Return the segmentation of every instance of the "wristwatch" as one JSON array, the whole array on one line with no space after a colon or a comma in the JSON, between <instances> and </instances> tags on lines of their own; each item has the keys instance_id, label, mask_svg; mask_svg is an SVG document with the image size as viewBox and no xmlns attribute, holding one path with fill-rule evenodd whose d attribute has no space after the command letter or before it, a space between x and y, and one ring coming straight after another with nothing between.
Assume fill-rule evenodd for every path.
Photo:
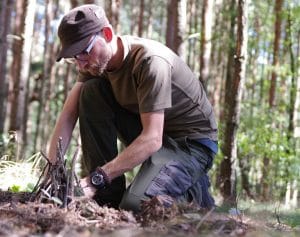
<instances>
[{"instance_id":1,"label":"wristwatch","mask_svg":"<svg viewBox=\"0 0 300 237\"><path fill-rule=\"evenodd\" d=\"M93 186L98 189L102 189L104 188L110 183L107 174L99 167L97 167L95 171L90 174L90 181Z\"/></svg>"}]
</instances>

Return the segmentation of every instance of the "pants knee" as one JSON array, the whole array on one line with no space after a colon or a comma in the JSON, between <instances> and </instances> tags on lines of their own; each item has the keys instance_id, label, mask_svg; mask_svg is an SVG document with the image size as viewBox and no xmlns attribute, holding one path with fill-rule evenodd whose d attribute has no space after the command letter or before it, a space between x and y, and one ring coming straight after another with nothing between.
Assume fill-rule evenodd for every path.
<instances>
[{"instance_id":1,"label":"pants knee","mask_svg":"<svg viewBox=\"0 0 300 237\"><path fill-rule=\"evenodd\" d=\"M140 203L141 205L141 201L140 197L130 194L127 190L123 196L123 197L119 206L120 209L122 209L135 212L136 213L140 211L141 210Z\"/></svg>"}]
</instances>

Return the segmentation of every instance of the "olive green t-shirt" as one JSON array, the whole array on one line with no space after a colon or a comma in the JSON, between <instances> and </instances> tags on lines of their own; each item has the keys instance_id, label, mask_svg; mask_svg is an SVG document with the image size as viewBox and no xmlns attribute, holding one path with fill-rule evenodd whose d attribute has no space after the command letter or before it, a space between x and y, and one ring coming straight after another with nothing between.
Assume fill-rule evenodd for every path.
<instances>
[{"instance_id":1,"label":"olive green t-shirt","mask_svg":"<svg viewBox=\"0 0 300 237\"><path fill-rule=\"evenodd\" d=\"M217 127L213 110L211 105L207 98L201 83L192 72L183 60L167 47L160 43L155 41L131 36L121 36L124 47L124 59L122 65L118 70L111 72L105 72L102 77L109 80L115 97L118 103L126 109L135 113L143 113L164 110L165 115L164 128L164 133L174 138L187 136L192 139L208 138L216 142L217 138ZM79 81L84 81L90 78L86 75L79 75Z\"/></svg>"}]
</instances>

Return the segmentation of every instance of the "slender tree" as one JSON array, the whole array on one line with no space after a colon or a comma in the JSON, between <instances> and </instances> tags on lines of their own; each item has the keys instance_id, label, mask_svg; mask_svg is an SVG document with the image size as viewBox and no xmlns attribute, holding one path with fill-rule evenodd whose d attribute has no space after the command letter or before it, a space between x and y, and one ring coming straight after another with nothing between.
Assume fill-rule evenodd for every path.
<instances>
[{"instance_id":1,"label":"slender tree","mask_svg":"<svg viewBox=\"0 0 300 237\"><path fill-rule=\"evenodd\" d=\"M213 12L212 12L214 1L212 0L204 0L203 3L202 12L201 33L201 37L200 42L201 40L200 57L200 79L206 89L209 77L209 70L211 51L211 44L212 18Z\"/></svg>"},{"instance_id":2,"label":"slender tree","mask_svg":"<svg viewBox=\"0 0 300 237\"><path fill-rule=\"evenodd\" d=\"M281 29L281 25L282 19L281 15L283 0L276 0L275 4L275 8L274 10L275 14L274 33L275 31L273 46L273 61L272 66L273 64L273 69L271 77L271 84L269 92L269 104L270 108L273 108L275 104L276 81L277 79L277 69L279 65L279 49L280 45Z\"/></svg>"},{"instance_id":3,"label":"slender tree","mask_svg":"<svg viewBox=\"0 0 300 237\"><path fill-rule=\"evenodd\" d=\"M142 36L144 29L144 12L145 4L144 0L140 0L139 16L138 29L138 36L141 37L142 37Z\"/></svg>"},{"instance_id":4,"label":"slender tree","mask_svg":"<svg viewBox=\"0 0 300 237\"><path fill-rule=\"evenodd\" d=\"M25 114L26 106L27 84L29 79L30 59L31 49L33 30L34 12L35 8L36 0L17 0L17 16L18 14L15 24L15 32L19 39L14 41L14 55L11 74L12 78L12 95L10 115L9 131L16 131L18 135L18 141L21 146L22 151L22 147L26 141L22 140L25 138L26 128Z\"/></svg>"},{"instance_id":5,"label":"slender tree","mask_svg":"<svg viewBox=\"0 0 300 237\"><path fill-rule=\"evenodd\" d=\"M76 8L74 7L78 6L78 0L70 0L71 6L71 8Z\"/></svg>"},{"instance_id":6,"label":"slender tree","mask_svg":"<svg viewBox=\"0 0 300 237\"><path fill-rule=\"evenodd\" d=\"M7 67L6 69L7 55L8 47L7 36L10 30L11 20L11 15L14 2L14 0L2 0L0 4L1 8L0 9L1 10L0 14L0 40L1 38L0 45L0 99L0 133L1 135L4 131L4 126L6 114L7 96L8 83L7 78Z\"/></svg>"},{"instance_id":7,"label":"slender tree","mask_svg":"<svg viewBox=\"0 0 300 237\"><path fill-rule=\"evenodd\" d=\"M168 3L167 10L168 8L167 23L166 44L166 45L181 57L185 60L184 39L185 35L186 15L186 0L169 0Z\"/></svg>"},{"instance_id":8,"label":"slender tree","mask_svg":"<svg viewBox=\"0 0 300 237\"><path fill-rule=\"evenodd\" d=\"M279 64L279 50L280 44L281 30L281 26L282 18L281 16L283 0L276 0L275 5L274 11L275 15L274 32L275 32L274 36L273 49L273 62L272 64L273 68L271 76L271 85L269 91L269 107L271 111L273 111L275 106L275 94L276 90L277 72ZM261 181L262 185L262 199L264 200L268 200L269 196L270 185L269 182L269 177L270 161L271 163L270 157L267 156L269 155L265 155L263 159L263 172Z\"/></svg>"},{"instance_id":9,"label":"slender tree","mask_svg":"<svg viewBox=\"0 0 300 237\"><path fill-rule=\"evenodd\" d=\"M192 62L193 62L192 58L194 50L193 45L194 47L194 43L195 37L194 38L192 34L196 32L195 31L193 23L195 12L195 0L189 0L187 6L187 11L188 15L187 16L188 34L188 45L187 60L187 64L191 67Z\"/></svg>"},{"instance_id":10,"label":"slender tree","mask_svg":"<svg viewBox=\"0 0 300 237\"><path fill-rule=\"evenodd\" d=\"M146 23L147 27L147 36L148 38L152 38L153 30L153 11L152 13L153 5L153 0L149 0L148 3L148 8L147 6L148 11L147 24Z\"/></svg>"},{"instance_id":11,"label":"slender tree","mask_svg":"<svg viewBox=\"0 0 300 237\"><path fill-rule=\"evenodd\" d=\"M234 174L232 171L232 165L236 159L236 135L239 123L240 113L240 106L243 88L245 80L246 67L247 47L247 17L248 15L247 0L238 0L237 13L238 13L237 24L237 30L236 51L234 61L234 74L231 82L229 86L227 86L231 89L225 92L230 94L230 98L226 106L225 129L223 141L222 151L224 158L221 164L221 170L220 174L224 185L222 191L223 198L225 203L236 203L235 188L235 182L231 179Z\"/></svg>"},{"instance_id":12,"label":"slender tree","mask_svg":"<svg viewBox=\"0 0 300 237\"><path fill-rule=\"evenodd\" d=\"M296 79L297 76L295 58L293 50L292 28L292 21L291 10L290 8L288 12L287 31L287 44L289 52L290 58L290 62L291 82L290 96L289 111L289 117L288 134L288 138L290 141L294 133L295 127L295 119L294 119L296 111L295 109L296 93L297 90ZM291 148L294 150L295 148L296 147Z\"/></svg>"},{"instance_id":13,"label":"slender tree","mask_svg":"<svg viewBox=\"0 0 300 237\"><path fill-rule=\"evenodd\" d=\"M106 9L107 16L116 33L120 33L120 24L119 20L120 10L122 4L122 0L109 0Z\"/></svg>"}]
</instances>

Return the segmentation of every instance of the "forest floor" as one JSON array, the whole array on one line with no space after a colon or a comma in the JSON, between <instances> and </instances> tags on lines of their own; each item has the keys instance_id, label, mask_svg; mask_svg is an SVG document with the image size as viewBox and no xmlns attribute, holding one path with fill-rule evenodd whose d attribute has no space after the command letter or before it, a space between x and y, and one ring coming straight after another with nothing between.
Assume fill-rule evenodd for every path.
<instances>
[{"instance_id":1,"label":"forest floor","mask_svg":"<svg viewBox=\"0 0 300 237\"><path fill-rule=\"evenodd\" d=\"M145 207L140 215L136 216L129 212L106 207L100 207L93 201L84 198L73 200L66 209L59 208L52 204L38 203L29 201L30 193L16 193L0 191L0 236L41 236L50 237L54 236L69 237L83 237L106 236L116 237L120 236L124 237L165 236L281 236L288 236L293 237L300 236L300 212L294 211L290 216L276 212L274 213L266 211L257 211L252 208L252 213L248 210L241 211L234 209L223 211L219 208L213 211L206 211L190 206L174 206L171 208L165 209L154 200Z\"/></svg>"}]
</instances>

